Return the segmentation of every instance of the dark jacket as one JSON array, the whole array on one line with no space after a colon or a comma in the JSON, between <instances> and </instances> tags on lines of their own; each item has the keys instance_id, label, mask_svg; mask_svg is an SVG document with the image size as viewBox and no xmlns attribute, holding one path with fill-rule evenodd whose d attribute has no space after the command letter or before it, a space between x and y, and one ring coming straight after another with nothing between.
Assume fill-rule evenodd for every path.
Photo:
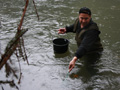
<instances>
[{"instance_id":1,"label":"dark jacket","mask_svg":"<svg viewBox=\"0 0 120 90\"><path fill-rule=\"evenodd\" d=\"M102 44L101 44L99 35L100 33L99 29L96 23L92 21L92 18L89 24L83 28L80 27L80 24L79 19L76 19L75 23L73 25L67 26L66 27L67 32L71 32L76 33L75 39L76 41L78 46L78 50L76 51L75 56L78 58L80 58L84 55L89 53L96 52L103 50Z\"/></svg>"}]
</instances>

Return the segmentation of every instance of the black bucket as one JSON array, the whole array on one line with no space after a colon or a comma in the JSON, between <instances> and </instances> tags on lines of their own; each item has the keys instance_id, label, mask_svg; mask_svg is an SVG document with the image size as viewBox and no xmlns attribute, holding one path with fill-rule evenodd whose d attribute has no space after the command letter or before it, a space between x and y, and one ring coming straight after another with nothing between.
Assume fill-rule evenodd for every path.
<instances>
[{"instance_id":1,"label":"black bucket","mask_svg":"<svg viewBox=\"0 0 120 90\"><path fill-rule=\"evenodd\" d=\"M53 48L55 53L65 53L68 49L69 41L67 39L61 38L56 38L58 39L54 39L53 42Z\"/></svg>"}]
</instances>

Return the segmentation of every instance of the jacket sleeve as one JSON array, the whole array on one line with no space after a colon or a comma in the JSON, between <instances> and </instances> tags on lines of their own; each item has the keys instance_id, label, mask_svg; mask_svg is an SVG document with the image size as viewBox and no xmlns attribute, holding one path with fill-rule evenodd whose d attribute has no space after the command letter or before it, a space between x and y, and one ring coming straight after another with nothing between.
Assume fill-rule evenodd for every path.
<instances>
[{"instance_id":1,"label":"jacket sleeve","mask_svg":"<svg viewBox=\"0 0 120 90\"><path fill-rule=\"evenodd\" d=\"M100 33L100 31L96 30L90 30L86 32L84 37L82 41L80 47L79 45L77 52L76 50L75 56L78 58L80 58L88 52L92 50L92 47L94 47L94 43L95 43L99 36L98 36Z\"/></svg>"},{"instance_id":2,"label":"jacket sleeve","mask_svg":"<svg viewBox=\"0 0 120 90\"><path fill-rule=\"evenodd\" d=\"M64 27L66 28L66 33L69 32L73 32L74 26L74 24L73 24L69 26Z\"/></svg>"},{"instance_id":3,"label":"jacket sleeve","mask_svg":"<svg viewBox=\"0 0 120 90\"><path fill-rule=\"evenodd\" d=\"M71 26L66 26L66 34L67 32L71 32L75 33L76 31L76 29L79 23L79 19L77 18L74 23L75 24L69 25Z\"/></svg>"}]
</instances>

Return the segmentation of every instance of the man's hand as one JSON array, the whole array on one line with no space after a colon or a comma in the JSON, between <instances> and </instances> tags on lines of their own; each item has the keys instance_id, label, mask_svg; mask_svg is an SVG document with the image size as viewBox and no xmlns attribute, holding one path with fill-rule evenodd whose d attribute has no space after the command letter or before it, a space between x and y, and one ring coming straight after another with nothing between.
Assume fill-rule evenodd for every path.
<instances>
[{"instance_id":1,"label":"man's hand","mask_svg":"<svg viewBox=\"0 0 120 90\"><path fill-rule=\"evenodd\" d=\"M66 33L66 29L65 28L61 28L58 30L58 34L62 34Z\"/></svg>"},{"instance_id":2,"label":"man's hand","mask_svg":"<svg viewBox=\"0 0 120 90\"><path fill-rule=\"evenodd\" d=\"M70 61L69 66L69 72L74 68L75 64L76 60L77 62L77 57L75 57Z\"/></svg>"}]
</instances>

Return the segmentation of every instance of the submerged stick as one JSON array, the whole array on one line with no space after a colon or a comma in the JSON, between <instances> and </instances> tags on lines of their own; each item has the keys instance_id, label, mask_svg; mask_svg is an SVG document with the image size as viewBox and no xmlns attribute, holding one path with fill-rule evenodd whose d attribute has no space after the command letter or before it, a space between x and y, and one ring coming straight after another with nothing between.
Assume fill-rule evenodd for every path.
<instances>
[{"instance_id":1,"label":"submerged stick","mask_svg":"<svg viewBox=\"0 0 120 90\"><path fill-rule=\"evenodd\" d=\"M69 74L69 73L69 69L64 80L65 82L67 78L68 78Z\"/></svg>"}]
</instances>

